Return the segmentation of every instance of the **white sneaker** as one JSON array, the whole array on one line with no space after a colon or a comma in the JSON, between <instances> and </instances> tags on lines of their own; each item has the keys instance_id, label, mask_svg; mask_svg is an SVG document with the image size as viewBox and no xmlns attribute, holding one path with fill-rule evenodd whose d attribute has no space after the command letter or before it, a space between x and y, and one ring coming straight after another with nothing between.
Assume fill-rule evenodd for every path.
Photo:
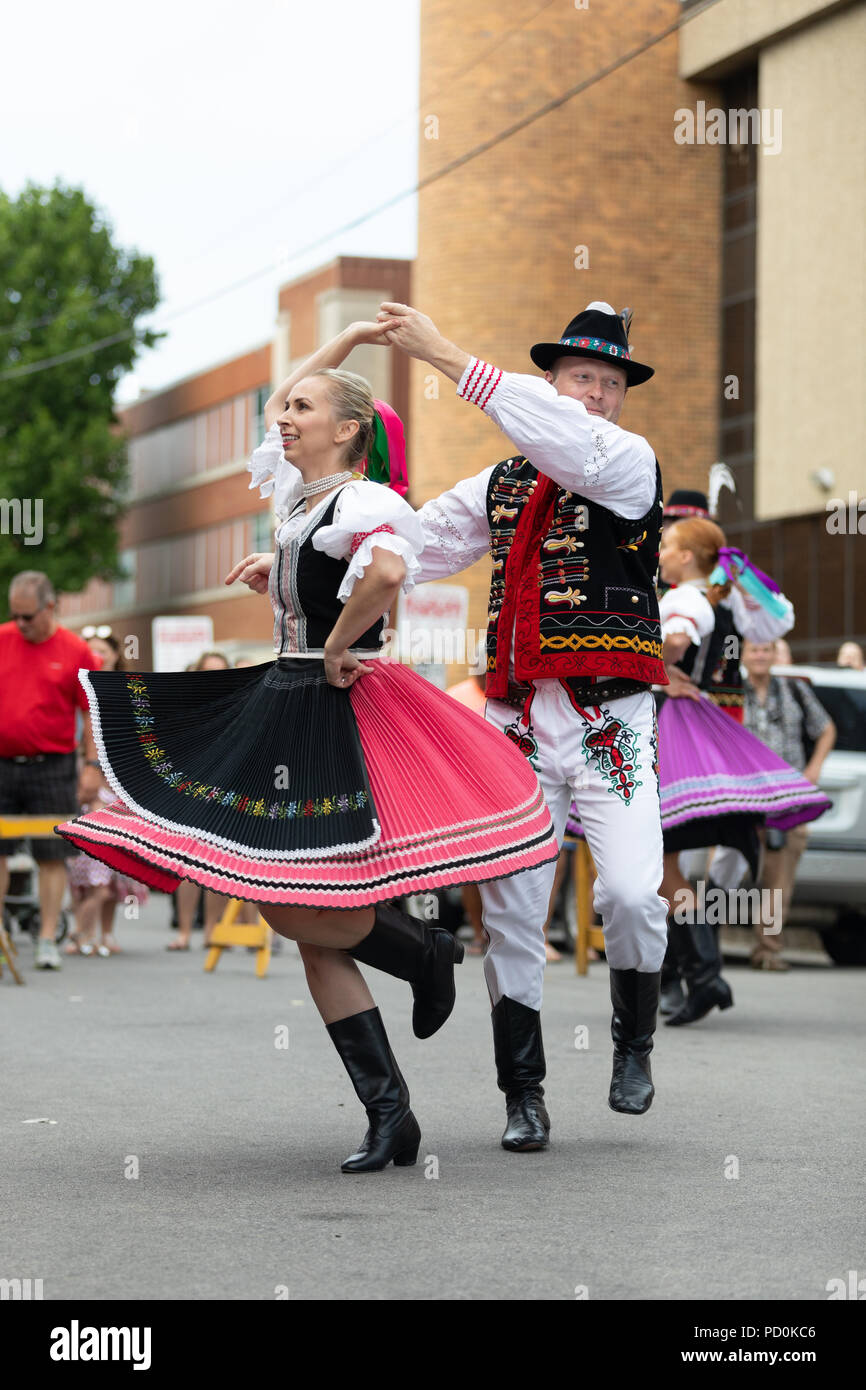
<instances>
[{"instance_id":1,"label":"white sneaker","mask_svg":"<svg viewBox=\"0 0 866 1390\"><path fill-rule=\"evenodd\" d=\"M48 939L38 938L36 945L35 968L57 970L61 970L61 959L55 942Z\"/></svg>"}]
</instances>

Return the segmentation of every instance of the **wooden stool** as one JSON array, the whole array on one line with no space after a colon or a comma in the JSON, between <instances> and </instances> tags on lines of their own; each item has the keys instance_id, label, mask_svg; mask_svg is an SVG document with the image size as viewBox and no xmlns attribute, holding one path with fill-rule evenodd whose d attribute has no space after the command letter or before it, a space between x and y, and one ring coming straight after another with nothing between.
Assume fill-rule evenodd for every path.
<instances>
[{"instance_id":1,"label":"wooden stool","mask_svg":"<svg viewBox=\"0 0 866 1390\"><path fill-rule=\"evenodd\" d=\"M224 949L231 946L256 947L256 976L261 979L267 973L271 954L271 929L259 913L257 924L243 924L236 921L244 902L239 899L231 899L220 921L214 927L204 965L204 971L214 971Z\"/></svg>"},{"instance_id":2,"label":"wooden stool","mask_svg":"<svg viewBox=\"0 0 866 1390\"><path fill-rule=\"evenodd\" d=\"M2 977L2 969L3 963L7 964L13 978L17 984L24 985L25 981L18 971L16 962L17 948L5 928L0 921L0 977Z\"/></svg>"},{"instance_id":3,"label":"wooden stool","mask_svg":"<svg viewBox=\"0 0 866 1390\"><path fill-rule=\"evenodd\" d=\"M591 853L585 839L580 838L576 847L575 885L577 929L575 940L575 965L577 975L586 975L588 971L588 949L604 950L605 942L602 928L593 926L592 886L597 875Z\"/></svg>"}]
</instances>

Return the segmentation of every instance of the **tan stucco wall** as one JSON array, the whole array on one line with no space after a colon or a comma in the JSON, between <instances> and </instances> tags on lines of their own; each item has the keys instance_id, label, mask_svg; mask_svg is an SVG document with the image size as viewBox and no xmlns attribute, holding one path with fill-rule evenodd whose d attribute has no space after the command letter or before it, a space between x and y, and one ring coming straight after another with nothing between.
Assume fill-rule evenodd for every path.
<instances>
[{"instance_id":1,"label":"tan stucco wall","mask_svg":"<svg viewBox=\"0 0 866 1390\"><path fill-rule=\"evenodd\" d=\"M746 60L761 46L795 28L849 4L853 0L718 0L715 4L697 12L682 28L680 36L679 65L680 76L686 78L717 77Z\"/></svg>"},{"instance_id":2,"label":"tan stucco wall","mask_svg":"<svg viewBox=\"0 0 866 1390\"><path fill-rule=\"evenodd\" d=\"M866 5L860 4L837 13L761 51L759 69L759 105L782 113L782 148L779 154L760 153L758 159L756 515L762 519L823 509L827 496L846 497L850 488L866 492L866 351L866 88L863 56L866 51ZM809 477L816 468L829 468L836 477L829 495Z\"/></svg>"}]
</instances>

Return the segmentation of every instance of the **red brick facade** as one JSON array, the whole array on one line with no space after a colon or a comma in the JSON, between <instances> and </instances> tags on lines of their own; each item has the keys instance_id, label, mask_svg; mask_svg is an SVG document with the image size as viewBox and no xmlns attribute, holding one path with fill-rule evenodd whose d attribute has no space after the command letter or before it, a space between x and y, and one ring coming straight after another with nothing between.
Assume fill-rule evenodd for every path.
<instances>
[{"instance_id":1,"label":"red brick facade","mask_svg":"<svg viewBox=\"0 0 866 1390\"><path fill-rule=\"evenodd\" d=\"M523 130L420 192L419 251L413 281L415 302L458 345L512 371L535 372L527 352L533 341L556 339L572 316L593 299L634 308L632 338L636 356L656 367L655 379L629 393L620 423L650 439L661 462L666 486L703 486L717 447L722 378L719 350L720 247L720 163L711 150L678 146L673 139L675 109L713 96L714 87L684 83L677 75L678 37L675 33ZM458 0L422 0L420 175L422 179L608 65L672 22L682 10L677 0L593 0L585 10L563 3L545 9L528 23L526 0L498 0L467 7ZM412 363L412 497L419 503L508 454L508 444L481 414L456 400L450 384L440 377L437 400L429 367ZM471 573L470 624L483 627L488 569L485 561ZM576 268L580 246L587 248L589 268ZM460 77L461 71L492 47L490 55Z\"/></svg>"},{"instance_id":2,"label":"red brick facade","mask_svg":"<svg viewBox=\"0 0 866 1390\"><path fill-rule=\"evenodd\" d=\"M267 600L244 589L226 590L223 577L236 561L254 549L272 548L270 505L249 489L245 462L262 433L261 409L272 388L273 345L269 343L132 404L119 414L129 440L132 500L120 530L120 547L132 572L130 580L112 586L94 580L81 595L65 595L61 601L61 620L75 630L88 623L109 623L119 639L136 638L139 668L152 666L151 622L159 614L211 615L214 625L214 646L236 657L249 648L263 659L272 644L272 614ZM295 363L321 346L317 336L320 295L347 292L347 306L336 305L343 318L351 318L351 291L374 290L404 301L410 298L410 262L386 259L343 257L279 290L278 309L290 315L290 358ZM391 351L388 396L408 427L408 361L400 354Z\"/></svg>"}]
</instances>

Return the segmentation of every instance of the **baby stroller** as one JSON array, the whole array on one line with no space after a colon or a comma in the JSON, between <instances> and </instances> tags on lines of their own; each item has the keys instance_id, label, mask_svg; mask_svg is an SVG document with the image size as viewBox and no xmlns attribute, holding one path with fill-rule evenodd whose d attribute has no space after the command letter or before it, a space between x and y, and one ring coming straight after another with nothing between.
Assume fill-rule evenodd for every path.
<instances>
[{"instance_id":1,"label":"baby stroller","mask_svg":"<svg viewBox=\"0 0 866 1390\"><path fill-rule=\"evenodd\" d=\"M3 925L11 937L15 928L29 933L35 942L39 935L41 924L41 916L37 882L38 867L28 850L29 841L24 840L21 850L8 858L9 886L3 908ZM69 928L69 915L67 909L61 907L55 941L60 944L67 935Z\"/></svg>"}]
</instances>

